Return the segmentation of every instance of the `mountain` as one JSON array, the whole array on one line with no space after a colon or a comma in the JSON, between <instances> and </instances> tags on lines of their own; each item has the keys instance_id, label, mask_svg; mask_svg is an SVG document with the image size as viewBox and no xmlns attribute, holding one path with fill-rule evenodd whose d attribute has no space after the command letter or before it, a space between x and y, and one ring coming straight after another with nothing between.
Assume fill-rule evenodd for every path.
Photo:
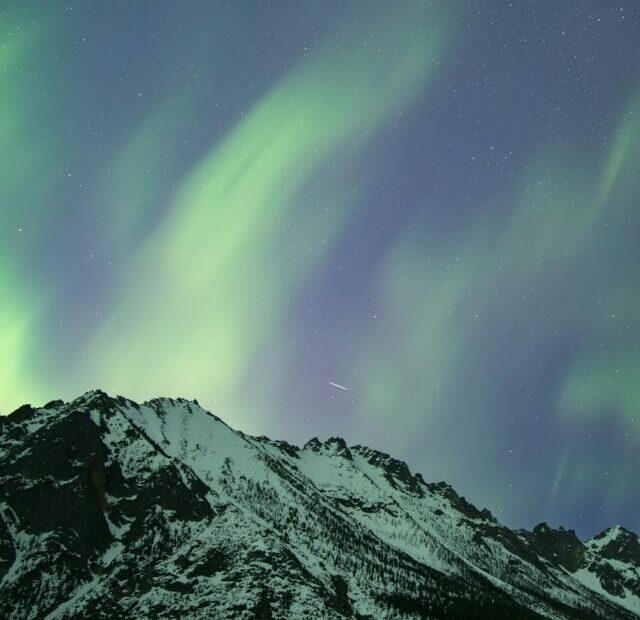
<instances>
[{"instance_id":1,"label":"mountain","mask_svg":"<svg viewBox=\"0 0 640 620\"><path fill-rule=\"evenodd\" d=\"M620 527L610 528L583 544L572 530L553 529L542 523L531 531L508 529L487 510L479 510L445 483L429 483L396 458L362 445L348 447L342 438L312 439L302 448L265 437L251 437L234 430L191 400L160 398L142 404L94 390L70 402L53 401L38 409L26 404L8 416L0 416L0 617L10 619L133 618L198 618L447 619L636 619L640 617L640 543L637 535Z\"/></svg>"}]
</instances>

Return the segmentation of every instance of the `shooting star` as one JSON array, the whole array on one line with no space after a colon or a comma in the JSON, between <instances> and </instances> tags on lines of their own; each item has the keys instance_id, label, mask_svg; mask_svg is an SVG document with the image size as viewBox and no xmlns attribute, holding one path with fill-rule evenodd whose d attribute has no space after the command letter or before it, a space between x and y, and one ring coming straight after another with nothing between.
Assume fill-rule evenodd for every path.
<instances>
[{"instance_id":1,"label":"shooting star","mask_svg":"<svg viewBox=\"0 0 640 620\"><path fill-rule=\"evenodd\" d=\"M344 391L348 391L348 388L345 387L339 384L335 383L331 381L328 381L328 384Z\"/></svg>"}]
</instances>

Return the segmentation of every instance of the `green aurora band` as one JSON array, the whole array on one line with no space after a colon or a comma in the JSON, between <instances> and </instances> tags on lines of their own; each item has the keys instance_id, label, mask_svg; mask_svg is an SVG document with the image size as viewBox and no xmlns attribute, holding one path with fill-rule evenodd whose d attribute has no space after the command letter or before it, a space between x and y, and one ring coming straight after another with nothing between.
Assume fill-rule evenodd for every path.
<instances>
[{"instance_id":1,"label":"green aurora band","mask_svg":"<svg viewBox=\"0 0 640 620\"><path fill-rule=\"evenodd\" d=\"M463 15L456 3L434 1L379 4L375 10L344 12L339 25L273 81L203 151L191 147L186 128L190 116L208 114L207 79L216 83L222 70L212 62L211 75L189 74L175 57L158 60L158 74L179 73L173 88L163 87L132 112L125 131L103 136L92 175L78 181L87 197L85 210L70 207L73 161L82 151L84 132L101 130L77 126L73 112L53 95L66 76L38 68L56 51L48 32L77 33L80 18L54 7L30 11L26 5L4 15L0 43L0 405L3 414L24 403L71 397L94 386L141 400L162 394L197 398L233 425L253 433L272 432L300 351L290 337L298 298L367 216L361 203L368 182L353 183L359 157L446 79L447 61L461 44ZM518 459L520 469L539 453L534 445L523 455L514 454L504 437L516 414L498 390L508 383L523 400L536 389L547 394L549 432L561 447L527 477L531 497L547 497L546 514L557 515L559 505L581 505L599 475L611 481L598 487L604 513L614 518L625 504L640 438L640 288L634 258L640 176L640 91L630 93L599 152L583 154L575 141L540 145L514 178L512 191L499 206L478 205L452 237L432 242L431 222L418 210L399 226L372 266L370 294L377 318L349 325L335 337L345 342L343 376L329 377L349 386L348 436L360 442L362 434L390 453L425 455L414 462L430 479L442 475L454 484L470 470L483 480L481 503L506 506L505 490L517 482L508 465ZM102 262L99 292L83 297L72 272L57 273L48 257L63 250L65 227L77 218L89 223L92 252ZM529 385L546 347L565 335L571 340L569 356L559 362L559 385ZM605 426L626 438L609 459L591 448L593 436ZM186 35L176 43L189 66L202 52ZM459 458L461 436L479 447ZM513 508L505 518L525 519L525 509Z\"/></svg>"},{"instance_id":2,"label":"green aurora band","mask_svg":"<svg viewBox=\"0 0 640 620\"><path fill-rule=\"evenodd\" d=\"M355 359L356 392L363 394L354 427L375 427L383 444L389 412L397 419L393 439L402 451L418 450L431 435L439 439L427 448L435 452L445 474L461 475L470 468L482 471L493 454L513 453L494 440L503 419L497 423L491 413L494 395L488 392L491 361L500 347L484 338L487 320L504 324L505 339L513 348L514 377L522 386L539 353L534 344L543 337L577 329L585 336L573 356L555 406L558 430L573 420L573 432L582 427L591 439L589 425L601 418L608 425L622 426L631 443L617 453L614 466L568 441L557 462L536 465L547 472L532 483L542 485L553 479L546 512L551 515L560 491L565 503L577 502L587 494L595 476L614 468L619 475L606 486L604 505L614 519L624 502L636 466L632 448L640 437L640 349L631 335L639 332L640 290L633 262L623 270L609 271L606 266L621 238L633 247L634 228L630 225L640 185L640 155L635 145L640 144L640 97L632 96L608 152L605 148L592 174L583 173L589 167L574 165L577 148L560 152L545 151L533 159L521 183L520 200L505 216L480 213L475 226L462 232L458 240L425 260L423 241L429 234L417 219L388 253L380 273L378 294L383 317L365 337ZM471 435L483 449L457 459L459 434ZM511 480L504 472L488 496L497 506ZM495 471L508 471L499 455L485 476ZM540 307L550 309L554 316L538 313ZM509 371L498 365L496 373ZM597 277L597 286L589 285Z\"/></svg>"},{"instance_id":3,"label":"green aurora band","mask_svg":"<svg viewBox=\"0 0 640 620\"><path fill-rule=\"evenodd\" d=\"M363 149L370 137L429 84L455 19L446 8L429 5L429 10L409 3L400 10L386 13L366 26L364 42L355 42L346 26L272 88L184 179L171 199L165 217L145 239L122 278L118 300L87 345L78 370L78 390L97 382L120 393L152 397L161 384L166 392L208 397L238 425L255 424L246 406L240 407L237 401L251 362L264 351L273 333L282 332L287 303L318 264L322 262L353 212L348 187L335 186L332 195L313 195L313 178L347 152ZM153 176L126 178L132 160L150 161L158 150L149 132L174 120L173 103L161 104L149 126L144 125L118 157L118 189L126 194L117 203L133 207L122 211L135 213L135 203L154 190ZM373 64L370 58L368 40L382 41ZM419 36L405 36L417 20L425 24ZM133 227L130 216L116 218L116 226ZM119 227L114 238L121 239L124 231ZM155 173L162 174L162 166L156 166Z\"/></svg>"}]
</instances>

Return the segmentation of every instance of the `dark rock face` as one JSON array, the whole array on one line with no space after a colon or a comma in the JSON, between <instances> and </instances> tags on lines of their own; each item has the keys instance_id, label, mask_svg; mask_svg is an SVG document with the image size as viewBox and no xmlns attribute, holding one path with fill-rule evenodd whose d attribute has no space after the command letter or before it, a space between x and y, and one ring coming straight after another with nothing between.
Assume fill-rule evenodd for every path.
<instances>
[{"instance_id":1,"label":"dark rock face","mask_svg":"<svg viewBox=\"0 0 640 620\"><path fill-rule=\"evenodd\" d=\"M304 449L307 450L317 451L320 450L323 444L319 440L317 437L314 437L308 441L304 446Z\"/></svg>"},{"instance_id":2,"label":"dark rock face","mask_svg":"<svg viewBox=\"0 0 640 620\"><path fill-rule=\"evenodd\" d=\"M640 565L640 540L636 534L624 528L618 528L617 535L599 549L602 557L636 565ZM593 538L596 541L607 534L608 530Z\"/></svg>"},{"instance_id":3,"label":"dark rock face","mask_svg":"<svg viewBox=\"0 0 640 620\"><path fill-rule=\"evenodd\" d=\"M347 446L345 440L339 437L330 437L324 444L325 448L327 448L333 451L338 455L342 457L352 461L353 459L351 452Z\"/></svg>"},{"instance_id":4,"label":"dark rock face","mask_svg":"<svg viewBox=\"0 0 640 620\"><path fill-rule=\"evenodd\" d=\"M464 515L471 519L491 521L496 522L495 518L489 510L485 508L480 510L466 500L465 496L459 496L451 486L444 482L439 482L426 485L430 492L439 494L446 498Z\"/></svg>"},{"instance_id":5,"label":"dark rock face","mask_svg":"<svg viewBox=\"0 0 640 620\"><path fill-rule=\"evenodd\" d=\"M102 438L107 429L105 420L117 414L113 402L103 393L96 393L88 403L81 402L59 415L51 414L54 409L65 409L63 401L54 401L40 410L22 407L6 419L3 430L3 447L10 447L2 462L2 484L0 488L0 500L5 508L0 515L0 568L5 574L16 559L17 551L10 531L18 531L42 541L41 547L26 555L30 568L3 590L8 597L0 597L0 617L9 617L9 610L16 614L10 599L20 600L25 608L44 598L54 607L65 599L66 595L100 569L99 560L114 542L113 529L130 523L130 535L143 536L147 515L157 508L173 511L177 519L203 519L212 515L212 510L204 498L208 490L201 481L192 476L191 485L187 487L176 467L170 465L150 471L145 481L126 480L117 461L109 461L109 449ZM58 571L58 584L41 584L39 588L33 588L37 575ZM96 424L89 413L89 409L102 415L101 424ZM134 429L130 429L130 438L140 434ZM136 501L126 501L128 496L134 496Z\"/></svg>"},{"instance_id":6,"label":"dark rock face","mask_svg":"<svg viewBox=\"0 0 640 620\"><path fill-rule=\"evenodd\" d=\"M24 421L28 419L34 415L35 409L29 404L24 404L15 410L7 416L7 420L9 420L13 423L19 423Z\"/></svg>"},{"instance_id":7,"label":"dark rock face","mask_svg":"<svg viewBox=\"0 0 640 620\"><path fill-rule=\"evenodd\" d=\"M541 523L534 527L531 537L534 548L538 554L551 562L562 566L571 572L574 572L584 565L585 559L585 546L578 538L574 530L565 530L564 528L554 529L550 528L546 523Z\"/></svg>"},{"instance_id":8,"label":"dark rock face","mask_svg":"<svg viewBox=\"0 0 640 620\"><path fill-rule=\"evenodd\" d=\"M59 400L53 400L49 402L42 407L45 409L56 409L60 408L65 405L64 401L57 399Z\"/></svg>"},{"instance_id":9,"label":"dark rock face","mask_svg":"<svg viewBox=\"0 0 640 620\"><path fill-rule=\"evenodd\" d=\"M586 542L587 554L587 564L590 572L597 576L602 587L605 591L626 601L633 597L640 599L640 539L636 534L620 526L607 529Z\"/></svg>"},{"instance_id":10,"label":"dark rock face","mask_svg":"<svg viewBox=\"0 0 640 620\"><path fill-rule=\"evenodd\" d=\"M353 451L358 453L364 457L373 466L382 468L389 483L395 488L402 488L418 495L423 495L423 481L421 475L412 475L407 464L384 453L373 449L357 445L352 448Z\"/></svg>"},{"instance_id":11,"label":"dark rock face","mask_svg":"<svg viewBox=\"0 0 640 620\"><path fill-rule=\"evenodd\" d=\"M52 401L40 409L27 405L0 420L0 617L12 620L91 618L313 618L369 620L385 617L444 619L455 618L528 619L548 617L581 620L637 617L588 589L566 573L587 566L608 592L626 602L636 583L615 569L615 561L638 565L638 538L621 527L582 544L572 531L538 526L531 532L515 532L497 522L488 510L477 509L445 483L428 484L403 462L361 445L349 448L342 438L312 439L303 449L267 437L253 438L236 432L192 401L159 398L142 405L95 390L69 403Z\"/></svg>"},{"instance_id":12,"label":"dark rock face","mask_svg":"<svg viewBox=\"0 0 640 620\"><path fill-rule=\"evenodd\" d=\"M625 595L624 588L624 584L620 578L619 572L610 565L611 564L603 563L594 565L593 571L598 577L604 589L615 596L623 597Z\"/></svg>"},{"instance_id":13,"label":"dark rock face","mask_svg":"<svg viewBox=\"0 0 640 620\"><path fill-rule=\"evenodd\" d=\"M105 550L109 540L109 532L103 516L106 506L104 494L104 471L106 451L100 439L99 430L86 416L75 414L61 419L58 423L46 426L32 435L29 447L4 465L9 478L2 487L2 500L10 503L16 518L30 533L39 534L55 530L73 530L82 548L95 553Z\"/></svg>"},{"instance_id":14,"label":"dark rock face","mask_svg":"<svg viewBox=\"0 0 640 620\"><path fill-rule=\"evenodd\" d=\"M12 541L12 536L5 522L0 519L0 581L4 578L7 573L16 560L16 553Z\"/></svg>"},{"instance_id":15,"label":"dark rock face","mask_svg":"<svg viewBox=\"0 0 640 620\"><path fill-rule=\"evenodd\" d=\"M0 489L0 501L5 508L2 512L3 522L2 529L6 532L19 530L42 541L42 547L29 556L30 569L6 587L7 598L0 596L0 616L7 617L11 607L10 601L13 596L27 605L36 604L42 597L53 605L63 600L76 585L90 577L92 564L108 548L111 536L104 515L105 505L104 494L100 487L100 480L103 475L106 452L100 440L98 428L86 417L81 415L69 415L28 435L30 439L27 449L17 450L14 458L2 461L3 480ZM53 570L57 566L63 566L64 577L61 589L42 582L38 588L33 587L36 575ZM46 412L37 414L33 409L27 417L23 408L11 421L18 424L47 416ZM23 432L14 427L9 437L21 437ZM12 556L22 555L11 540Z\"/></svg>"},{"instance_id":16,"label":"dark rock face","mask_svg":"<svg viewBox=\"0 0 640 620\"><path fill-rule=\"evenodd\" d=\"M341 575L332 575L331 580L335 593L335 608L338 613L348 617L353 615L353 611L348 594L348 583Z\"/></svg>"}]
</instances>

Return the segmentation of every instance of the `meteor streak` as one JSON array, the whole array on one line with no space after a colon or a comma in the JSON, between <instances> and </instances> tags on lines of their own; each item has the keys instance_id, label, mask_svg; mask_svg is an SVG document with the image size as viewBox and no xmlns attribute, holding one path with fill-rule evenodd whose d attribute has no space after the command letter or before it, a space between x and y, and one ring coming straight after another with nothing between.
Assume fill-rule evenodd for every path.
<instances>
[{"instance_id":1,"label":"meteor streak","mask_svg":"<svg viewBox=\"0 0 640 620\"><path fill-rule=\"evenodd\" d=\"M348 388L345 387L339 384L335 383L331 381L328 381L328 384L344 391L348 391Z\"/></svg>"}]
</instances>

